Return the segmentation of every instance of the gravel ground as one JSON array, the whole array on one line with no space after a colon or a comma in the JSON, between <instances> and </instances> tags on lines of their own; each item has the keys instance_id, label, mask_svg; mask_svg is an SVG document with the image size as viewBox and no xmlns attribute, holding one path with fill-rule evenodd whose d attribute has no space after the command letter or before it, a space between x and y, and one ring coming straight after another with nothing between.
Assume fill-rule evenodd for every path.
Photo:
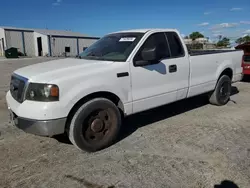
<instances>
[{"instance_id":1,"label":"gravel ground","mask_svg":"<svg viewBox=\"0 0 250 188\"><path fill-rule=\"evenodd\" d=\"M54 187L77 188L103 188L134 187L153 188L184 187L201 188L218 186L225 180L232 181L222 183L228 187L234 183L241 188L249 187L250 183L250 98L250 83L242 82L235 84L232 100L226 106L220 107L209 105L204 97L197 97L148 111L129 117L125 121L120 139L116 144L104 150L92 154L79 151L62 136L54 138L46 138L27 134L10 125L8 121L8 114L5 99L5 94L8 89L9 80L11 72L17 68L44 61L50 58L39 58L35 59L10 61L9 60L0 61L0 187L19 187L29 188L33 187L50 188Z\"/></svg>"}]
</instances>

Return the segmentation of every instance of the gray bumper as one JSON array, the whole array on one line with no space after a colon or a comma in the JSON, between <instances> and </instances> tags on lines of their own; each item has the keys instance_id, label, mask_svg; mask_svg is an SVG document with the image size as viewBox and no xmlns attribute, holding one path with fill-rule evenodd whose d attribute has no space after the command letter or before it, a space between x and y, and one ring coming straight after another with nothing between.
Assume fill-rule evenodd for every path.
<instances>
[{"instance_id":1,"label":"gray bumper","mask_svg":"<svg viewBox=\"0 0 250 188\"><path fill-rule=\"evenodd\" d=\"M14 125L25 132L37 135L44 136L51 136L60 134L64 133L65 130L66 118L57 119L51 120L35 120L18 117L12 112L11 113L11 120L13 125Z\"/></svg>"}]
</instances>

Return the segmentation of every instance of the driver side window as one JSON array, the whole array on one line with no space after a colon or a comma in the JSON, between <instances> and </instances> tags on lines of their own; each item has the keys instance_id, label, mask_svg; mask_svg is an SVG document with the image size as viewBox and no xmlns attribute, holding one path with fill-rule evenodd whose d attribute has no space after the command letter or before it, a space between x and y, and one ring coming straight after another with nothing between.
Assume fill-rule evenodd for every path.
<instances>
[{"instance_id":1,"label":"driver side window","mask_svg":"<svg viewBox=\"0 0 250 188\"><path fill-rule=\"evenodd\" d=\"M151 49L157 47L158 50L160 50L156 53L160 54L161 60L170 57L170 52L166 38L164 33L155 33L151 35L150 35L146 40L137 53L134 59L134 61L138 61L143 60L141 54L142 51L146 49Z\"/></svg>"}]
</instances>

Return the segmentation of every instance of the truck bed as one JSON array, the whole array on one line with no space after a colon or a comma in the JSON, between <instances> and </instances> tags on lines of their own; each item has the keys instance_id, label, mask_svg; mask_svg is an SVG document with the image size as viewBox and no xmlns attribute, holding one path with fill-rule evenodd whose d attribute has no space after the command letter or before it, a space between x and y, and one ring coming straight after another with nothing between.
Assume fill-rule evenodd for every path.
<instances>
[{"instance_id":1,"label":"truck bed","mask_svg":"<svg viewBox=\"0 0 250 188\"><path fill-rule=\"evenodd\" d=\"M201 92L201 90L204 91L208 91L213 90L216 83L219 75L226 67L230 67L233 71L233 80L231 81L238 81L238 78L242 72L241 62L243 53L243 51L239 50L195 50L193 54L193 55L190 56L190 90L189 97L194 96ZM204 55L208 55L206 57L202 56Z\"/></svg>"},{"instance_id":2,"label":"truck bed","mask_svg":"<svg viewBox=\"0 0 250 188\"><path fill-rule=\"evenodd\" d=\"M189 50L190 57L191 56L206 55L211 54L224 53L231 52L242 51L240 50L235 50L229 49L227 50Z\"/></svg>"}]
</instances>

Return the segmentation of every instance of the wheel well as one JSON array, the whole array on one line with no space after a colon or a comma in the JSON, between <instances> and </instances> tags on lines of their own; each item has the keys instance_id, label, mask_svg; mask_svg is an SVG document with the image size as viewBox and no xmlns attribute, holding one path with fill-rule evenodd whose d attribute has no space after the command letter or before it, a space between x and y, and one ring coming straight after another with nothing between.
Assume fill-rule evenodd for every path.
<instances>
[{"instance_id":1,"label":"wheel well","mask_svg":"<svg viewBox=\"0 0 250 188\"><path fill-rule=\"evenodd\" d=\"M229 77L232 81L233 75L233 70L230 68L225 69L220 75L219 78L224 75L230 76Z\"/></svg>"},{"instance_id":2,"label":"wheel well","mask_svg":"<svg viewBox=\"0 0 250 188\"><path fill-rule=\"evenodd\" d=\"M114 103L118 108L123 118L124 114L124 108L123 104L118 96L110 92L96 92L91 94L90 94L84 97L77 102L70 111L67 117L66 128L66 132L69 127L71 119L78 108L88 101L93 99L96 98L104 98L108 99Z\"/></svg>"}]
</instances>

